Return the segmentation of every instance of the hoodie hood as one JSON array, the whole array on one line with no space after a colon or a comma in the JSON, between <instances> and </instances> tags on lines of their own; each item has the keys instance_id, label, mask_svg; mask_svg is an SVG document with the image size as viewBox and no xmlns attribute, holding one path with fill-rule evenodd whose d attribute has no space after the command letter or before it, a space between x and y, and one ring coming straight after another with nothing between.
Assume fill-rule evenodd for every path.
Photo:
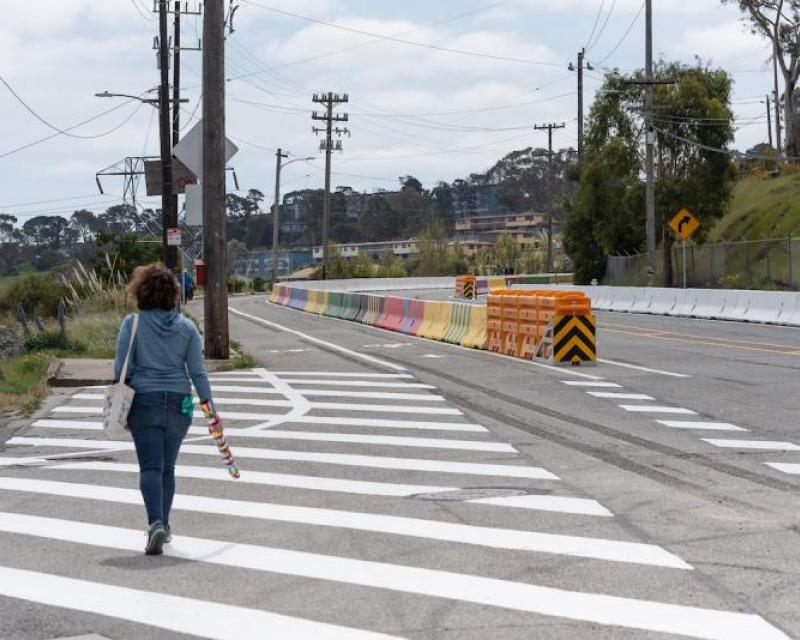
<instances>
[{"instance_id":1,"label":"hoodie hood","mask_svg":"<svg viewBox=\"0 0 800 640\"><path fill-rule=\"evenodd\" d=\"M140 313L140 319L144 322L159 335L164 337L168 337L177 333L180 327L180 316L177 311L173 310L169 311L156 309L154 310L147 310Z\"/></svg>"}]
</instances>

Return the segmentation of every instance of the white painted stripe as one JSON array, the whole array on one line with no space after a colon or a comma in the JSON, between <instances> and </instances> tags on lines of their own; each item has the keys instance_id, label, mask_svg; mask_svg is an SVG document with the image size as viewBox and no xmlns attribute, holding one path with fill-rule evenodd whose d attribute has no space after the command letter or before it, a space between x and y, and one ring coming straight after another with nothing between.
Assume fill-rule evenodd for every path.
<instances>
[{"instance_id":1,"label":"white painted stripe","mask_svg":"<svg viewBox=\"0 0 800 640\"><path fill-rule=\"evenodd\" d=\"M748 431L748 430L732 424L723 422L691 421L682 421L656 420L656 422L665 426L673 428L684 429L712 430L731 431Z\"/></svg>"},{"instance_id":2,"label":"white painted stripe","mask_svg":"<svg viewBox=\"0 0 800 640\"><path fill-rule=\"evenodd\" d=\"M626 628L665 633L707 640L790 640L787 636L756 615L707 609L621 597L581 592L471 575L371 561L176 535L172 544L165 546L165 555L191 561L387 590L491 606L505 609ZM141 549L141 533L135 530L72 521L0 513L0 529L15 533L134 552ZM14 581L7 578L0 583L11 585Z\"/></svg>"},{"instance_id":3,"label":"white painted stripe","mask_svg":"<svg viewBox=\"0 0 800 640\"><path fill-rule=\"evenodd\" d=\"M687 378L691 377L691 375L651 368L621 362L598 358L598 362L635 370L672 377L681 378Z\"/></svg>"},{"instance_id":4,"label":"white painted stripe","mask_svg":"<svg viewBox=\"0 0 800 640\"><path fill-rule=\"evenodd\" d=\"M630 412L641 412L656 413L675 414L696 415L696 412L685 408L666 406L644 405L618 405L623 409Z\"/></svg>"},{"instance_id":5,"label":"white painted stripe","mask_svg":"<svg viewBox=\"0 0 800 640\"><path fill-rule=\"evenodd\" d=\"M469 525L424 519L329 509L222 499L176 493L173 508L187 511L361 531L480 546L490 548L535 552L679 569L693 568L675 555L656 545L612 540ZM0 489L137 505L141 504L141 494L136 490L84 484L56 482L24 478L0 478Z\"/></svg>"},{"instance_id":6,"label":"white painted stripe","mask_svg":"<svg viewBox=\"0 0 800 640\"><path fill-rule=\"evenodd\" d=\"M229 438L251 438L353 443L358 444L429 448L514 453L518 451L511 445L506 443L465 440L459 440L428 438L416 438L359 434L348 434L294 431L271 429L252 431L228 427L225 432ZM54 420L44 419L33 422L32 426L38 428L88 430L102 431L103 427L102 422L74 422L66 420ZM208 430L204 427L189 427L188 435L208 436Z\"/></svg>"},{"instance_id":7,"label":"white painted stripe","mask_svg":"<svg viewBox=\"0 0 800 640\"><path fill-rule=\"evenodd\" d=\"M782 441L748 440L724 439L709 439L703 438L704 441L715 446L725 448L736 448L757 450L778 451L800 451L800 446L790 442Z\"/></svg>"},{"instance_id":8,"label":"white painted stripe","mask_svg":"<svg viewBox=\"0 0 800 640\"><path fill-rule=\"evenodd\" d=\"M599 398L606 398L624 400L637 400L650 401L655 400L655 398L646 394L634 393L599 392L595 391L586 391L590 395Z\"/></svg>"},{"instance_id":9,"label":"white painted stripe","mask_svg":"<svg viewBox=\"0 0 800 640\"><path fill-rule=\"evenodd\" d=\"M309 402L311 409L322 409L348 411L361 411L399 413L420 413L442 415L463 415L459 409L444 407L430 407L399 405L382 405L350 403ZM272 407L293 407L294 403L289 400L278 400L255 398L232 398L215 396L214 401L215 405L267 406ZM71 396L72 399L83 400L103 400L103 394L79 393Z\"/></svg>"},{"instance_id":10,"label":"white painted stripe","mask_svg":"<svg viewBox=\"0 0 800 640\"><path fill-rule=\"evenodd\" d=\"M229 313L246 318L254 322L295 335L306 341L321 345L328 348L371 363L396 371L406 371L406 368L374 357L363 353L354 351L339 345L326 341L262 318L241 311L229 306L228 309Z\"/></svg>"},{"instance_id":11,"label":"white painted stripe","mask_svg":"<svg viewBox=\"0 0 800 640\"><path fill-rule=\"evenodd\" d=\"M414 375L408 374L386 374L359 372L339 372L319 371L315 370L311 371L276 371L268 370L272 374L280 377L293 376L319 376L336 378L341 377L371 378L378 379L412 379Z\"/></svg>"},{"instance_id":12,"label":"white painted stripe","mask_svg":"<svg viewBox=\"0 0 800 640\"><path fill-rule=\"evenodd\" d=\"M363 418L315 416L307 415L290 420L290 423L299 424L318 424L399 429L412 429L479 432L488 432L486 428L479 424L420 421ZM225 415L230 415L227 411Z\"/></svg>"},{"instance_id":13,"label":"white painted stripe","mask_svg":"<svg viewBox=\"0 0 800 640\"><path fill-rule=\"evenodd\" d=\"M178 477L285 487L330 492L389 497L410 497L423 493L453 492L460 489L455 487L431 486L348 480L328 477L258 472L249 470L238 479L233 479L225 469L214 467L179 465L174 468ZM528 495L515 498L495 498L467 500L463 503L595 516L614 517L611 512L594 500L568 497ZM85 470L121 473L139 473L138 464L98 462L78 462L62 464L49 464L41 468L56 470ZM0 459L1 466L4 459Z\"/></svg>"},{"instance_id":14,"label":"white painted stripe","mask_svg":"<svg viewBox=\"0 0 800 640\"><path fill-rule=\"evenodd\" d=\"M174 472L177 477L272 486L286 487L319 491L390 497L407 497L422 493L431 493L458 490L450 487L347 480L328 477L262 472L249 470L238 479L233 479L224 467L177 465ZM79 462L53 465L42 468L58 471L65 470L77 470L100 471L119 473L139 473L138 464L99 462Z\"/></svg>"},{"instance_id":15,"label":"white painted stripe","mask_svg":"<svg viewBox=\"0 0 800 640\"><path fill-rule=\"evenodd\" d=\"M524 495L522 496L499 497L471 500L470 503L486 505L523 508L565 513L600 516L613 517L613 513L594 500L578 498L543 495Z\"/></svg>"},{"instance_id":16,"label":"white painted stripe","mask_svg":"<svg viewBox=\"0 0 800 640\"><path fill-rule=\"evenodd\" d=\"M298 385L319 385L349 387L365 387L388 388L411 389L427 389L432 390L436 388L432 385L416 383L389 381L347 380L338 379L334 380L318 379L288 378L281 378L281 381L287 384ZM210 382L236 382L255 383L259 381L257 378L220 378L210 377Z\"/></svg>"},{"instance_id":17,"label":"white painted stripe","mask_svg":"<svg viewBox=\"0 0 800 640\"><path fill-rule=\"evenodd\" d=\"M344 403L310 402L311 409L341 410L344 411L363 411L378 412L401 413L412 413L436 415L463 415L461 411L455 408L443 407L412 406L402 405L381 405ZM235 399L225 399L230 403L235 401ZM219 401L215 397L215 403Z\"/></svg>"},{"instance_id":18,"label":"white painted stripe","mask_svg":"<svg viewBox=\"0 0 800 640\"><path fill-rule=\"evenodd\" d=\"M512 445L506 443L465 440L459 440L428 438L417 438L390 436L293 431L270 429L244 432L240 433L233 429L227 431L228 436L235 438L240 437L271 439L301 440L325 442L336 442L358 444L432 448L442 449L513 453L518 453ZM206 429L204 435L209 432Z\"/></svg>"},{"instance_id":19,"label":"white painted stripe","mask_svg":"<svg viewBox=\"0 0 800 640\"><path fill-rule=\"evenodd\" d=\"M185 634L216 640L228 640L235 637L251 638L255 629L268 630L271 638L313 638L317 640L384 640L397 637L276 614L265 611L170 595L63 577L57 575L0 567L0 595L67 609L102 615ZM150 635L143 631L142 636Z\"/></svg>"},{"instance_id":20,"label":"white painted stripe","mask_svg":"<svg viewBox=\"0 0 800 640\"><path fill-rule=\"evenodd\" d=\"M622 385L613 382L601 381L560 381L564 384L569 386L584 387L612 388L622 388Z\"/></svg>"},{"instance_id":21,"label":"white painted stripe","mask_svg":"<svg viewBox=\"0 0 800 640\"><path fill-rule=\"evenodd\" d=\"M237 459L262 459L306 462L375 468L473 475L553 480L558 480L557 476L539 467L504 464L469 463L412 458L400 458L346 454L279 450L262 448L236 447L234 453ZM132 442L62 438L13 437L6 444L15 445L64 448L85 448L89 449L130 451L134 449ZM213 446L184 444L180 449L183 454L218 456L220 452Z\"/></svg>"},{"instance_id":22,"label":"white painted stripe","mask_svg":"<svg viewBox=\"0 0 800 640\"><path fill-rule=\"evenodd\" d=\"M398 392L349 391L292 388L298 395L309 396L358 398L400 400L445 401L442 396L431 394L402 393ZM282 394L281 390L265 387L239 386L230 385L212 385L213 392Z\"/></svg>"},{"instance_id":23,"label":"white painted stripe","mask_svg":"<svg viewBox=\"0 0 800 640\"><path fill-rule=\"evenodd\" d=\"M33 422L31 426L37 428L62 429L88 430L103 431L103 422L95 421L90 422L86 421L61 420L53 419L42 419Z\"/></svg>"},{"instance_id":24,"label":"white painted stripe","mask_svg":"<svg viewBox=\"0 0 800 640\"><path fill-rule=\"evenodd\" d=\"M769 466L781 472L793 475L800 475L800 464L794 463L765 463Z\"/></svg>"},{"instance_id":25,"label":"white painted stripe","mask_svg":"<svg viewBox=\"0 0 800 640\"><path fill-rule=\"evenodd\" d=\"M469 423L420 421L322 416L312 416L306 415L287 420L287 424L310 424L333 425L380 428L480 432L487 432L486 428L478 424ZM277 414L271 414L225 411L223 415L223 419L234 420L252 420L264 422L281 416ZM51 411L57 413L77 413L99 415L103 414L100 406L93 408L68 406L66 407L55 407ZM203 418L202 411L195 411L194 418Z\"/></svg>"}]
</instances>

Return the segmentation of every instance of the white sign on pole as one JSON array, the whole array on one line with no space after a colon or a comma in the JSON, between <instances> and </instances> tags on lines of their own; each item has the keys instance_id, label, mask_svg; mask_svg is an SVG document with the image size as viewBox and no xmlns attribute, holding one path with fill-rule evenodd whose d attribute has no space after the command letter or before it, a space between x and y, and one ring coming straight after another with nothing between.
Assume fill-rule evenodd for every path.
<instances>
[{"instance_id":1,"label":"white sign on pole","mask_svg":"<svg viewBox=\"0 0 800 640\"><path fill-rule=\"evenodd\" d=\"M185 203L186 215L185 220L187 225L192 226L203 226L202 197L202 185L187 185L185 191Z\"/></svg>"},{"instance_id":2,"label":"white sign on pole","mask_svg":"<svg viewBox=\"0 0 800 640\"><path fill-rule=\"evenodd\" d=\"M197 176L202 180L203 146L202 121L198 121L195 125L179 142L173 149L174 155L180 160ZM238 151L238 147L229 139L226 136L225 145L225 162L229 161Z\"/></svg>"},{"instance_id":3,"label":"white sign on pole","mask_svg":"<svg viewBox=\"0 0 800 640\"><path fill-rule=\"evenodd\" d=\"M181 246L181 230L178 228L167 228L167 246Z\"/></svg>"}]
</instances>

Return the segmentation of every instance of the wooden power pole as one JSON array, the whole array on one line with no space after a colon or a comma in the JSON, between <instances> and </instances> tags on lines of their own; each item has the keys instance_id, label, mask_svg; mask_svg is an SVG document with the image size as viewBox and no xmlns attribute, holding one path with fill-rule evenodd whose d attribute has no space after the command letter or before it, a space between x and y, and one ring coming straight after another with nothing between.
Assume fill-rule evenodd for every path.
<instances>
[{"instance_id":1,"label":"wooden power pole","mask_svg":"<svg viewBox=\"0 0 800 640\"><path fill-rule=\"evenodd\" d=\"M283 158L288 158L288 154L283 152L279 147L276 153L276 168L273 222L272 259L272 280L273 286L277 281L278 259L279 233L280 185L282 162Z\"/></svg>"},{"instance_id":2,"label":"wooden power pole","mask_svg":"<svg viewBox=\"0 0 800 640\"><path fill-rule=\"evenodd\" d=\"M168 13L167 0L159 0L158 6L159 16L159 34L158 45L160 80L159 89L159 125L162 180L162 260L169 269L174 270L177 263L177 248L173 246L168 246L168 230L177 227L177 211L173 194L173 178L170 101L169 86L170 47L167 27Z\"/></svg>"},{"instance_id":3,"label":"wooden power pole","mask_svg":"<svg viewBox=\"0 0 800 640\"><path fill-rule=\"evenodd\" d=\"M566 127L565 123L558 124L551 123L542 125L534 125L534 130L548 130L548 201L547 233L548 243L547 248L546 269L547 273L553 273L554 262L553 259L553 223L555 203L554 190L553 151L552 137L554 129L562 129Z\"/></svg>"},{"instance_id":4,"label":"wooden power pole","mask_svg":"<svg viewBox=\"0 0 800 640\"><path fill-rule=\"evenodd\" d=\"M225 197L225 97L224 54L225 25L224 0L206 0L203 24L203 118L202 122L203 144L202 199L203 205L203 239L207 278L204 303L205 343L205 356L212 359L226 359L230 356L228 318L228 297L227 282L228 278Z\"/></svg>"},{"instance_id":5,"label":"wooden power pole","mask_svg":"<svg viewBox=\"0 0 800 640\"><path fill-rule=\"evenodd\" d=\"M333 122L347 122L349 117L347 113L334 113L334 106L349 101L348 94L339 94L331 92L313 95L312 102L324 105L326 109L323 115L315 111L311 114L314 121L322 121L326 122L325 133L325 140L320 142L320 150L324 150L326 159L325 168L325 188L323 210L323 279L327 279L329 275L329 245L331 173L331 155L333 150L342 151L341 141L332 142L332 134L336 133L338 137L345 133L349 135L349 131L346 127L342 129L333 127ZM312 130L318 134L323 131L315 126Z\"/></svg>"}]
</instances>

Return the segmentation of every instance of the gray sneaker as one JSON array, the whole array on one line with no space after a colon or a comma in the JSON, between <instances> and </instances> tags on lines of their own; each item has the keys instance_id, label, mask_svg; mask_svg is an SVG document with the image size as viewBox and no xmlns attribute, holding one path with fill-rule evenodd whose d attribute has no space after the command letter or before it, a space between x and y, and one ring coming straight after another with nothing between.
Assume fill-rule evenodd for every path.
<instances>
[{"instance_id":1,"label":"gray sneaker","mask_svg":"<svg viewBox=\"0 0 800 640\"><path fill-rule=\"evenodd\" d=\"M145 555L159 555L163 553L162 547L165 542L168 534L163 524L159 521L152 524L147 534L147 543L145 549Z\"/></svg>"}]
</instances>

